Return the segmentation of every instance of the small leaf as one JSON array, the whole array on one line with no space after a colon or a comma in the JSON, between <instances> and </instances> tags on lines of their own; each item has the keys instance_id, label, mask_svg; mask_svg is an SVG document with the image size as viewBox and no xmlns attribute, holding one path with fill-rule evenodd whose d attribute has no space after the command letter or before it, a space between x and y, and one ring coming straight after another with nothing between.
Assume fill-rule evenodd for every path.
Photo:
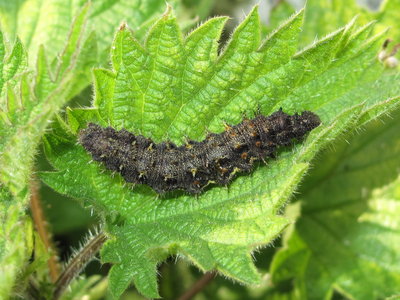
<instances>
[{"instance_id":1,"label":"small leaf","mask_svg":"<svg viewBox=\"0 0 400 300\"><path fill-rule=\"evenodd\" d=\"M67 68L71 66L71 62L72 62L76 59L75 54L76 56L76 49L80 47L81 41L83 37L82 30L84 28L87 21L89 5L85 5L75 18L70 31L67 43L65 46L63 51L58 59L57 58L54 64L57 66L55 71L56 79L58 79L64 75Z\"/></svg>"},{"instance_id":2,"label":"small leaf","mask_svg":"<svg viewBox=\"0 0 400 300\"><path fill-rule=\"evenodd\" d=\"M1 98L7 93L7 88L6 83L8 87L13 89L17 84L22 74L26 73L27 63L27 55L25 49L21 43L20 39L17 39L10 53L8 55L5 51L6 44L5 46L3 39L3 33L1 33L0 44L0 54L2 59L0 63L1 74L0 81Z\"/></svg>"},{"instance_id":3,"label":"small leaf","mask_svg":"<svg viewBox=\"0 0 400 300\"><path fill-rule=\"evenodd\" d=\"M45 53L44 47L41 47L39 50L37 62L37 72L35 86L35 92L36 96L40 99L45 99L50 94L52 90L54 90L56 86L54 76L49 68Z\"/></svg>"}]
</instances>

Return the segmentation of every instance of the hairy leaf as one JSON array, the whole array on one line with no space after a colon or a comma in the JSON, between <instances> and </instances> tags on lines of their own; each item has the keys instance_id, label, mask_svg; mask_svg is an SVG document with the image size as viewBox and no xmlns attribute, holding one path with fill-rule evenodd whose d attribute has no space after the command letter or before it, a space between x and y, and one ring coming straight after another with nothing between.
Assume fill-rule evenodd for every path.
<instances>
[{"instance_id":1,"label":"hairy leaf","mask_svg":"<svg viewBox=\"0 0 400 300\"><path fill-rule=\"evenodd\" d=\"M27 72L26 53L18 40L9 55L5 55L3 62L3 87L0 105L0 113L2 117L0 125L1 133L0 180L11 192L15 196L21 197L20 192L26 189L32 162L32 158L35 153L35 149L51 118L66 101L73 82L72 74L76 67L81 48L80 42L83 32L88 7L86 7L75 20L70 33L70 38L62 55L59 59L59 63L52 68L47 63L44 48L39 51L36 76ZM26 197L22 197L23 201L26 201Z\"/></svg>"},{"instance_id":2,"label":"hairy leaf","mask_svg":"<svg viewBox=\"0 0 400 300\"><path fill-rule=\"evenodd\" d=\"M383 68L375 59L381 40L378 36L367 39L369 27L358 28L352 23L296 54L298 36L301 30L303 10L296 14L266 39L262 41L258 12L255 8L238 27L222 52L218 54L218 41L226 18L212 18L184 38L172 12L168 10L152 27L144 45L137 41L128 26L122 26L115 37L111 52L112 70L95 69L95 97L92 108L69 109L67 124L62 120L46 138L45 149L47 157L58 172L42 173L42 179L57 191L86 201L104 215L110 240L102 250L102 261L115 263L110 272L110 286L112 294L117 297L127 288L132 279L139 291L148 297L157 297L157 264L172 253L189 259L202 270L216 269L223 274L244 283L258 283L260 277L252 262L251 251L270 242L289 223L279 212L307 170L315 153L335 139L342 132L393 108L397 103L399 77L382 74ZM90 121L106 126L125 129L161 141L167 139L182 145L185 136L198 140L204 139L207 131L222 132L225 123L238 124L245 113L251 117L258 108L264 114L269 114L280 108L289 113L310 110L321 116L323 124L311 133L304 142L281 152L277 160L271 160L267 166L260 165L250 174L238 177L227 187L213 187L197 197L175 192L161 197L147 186L127 186L119 175L113 176L99 163L90 163L91 157L76 141L76 134ZM368 97L356 96L359 85L368 86ZM379 81L385 82L387 90L370 88Z\"/></svg>"},{"instance_id":3,"label":"hairy leaf","mask_svg":"<svg viewBox=\"0 0 400 300\"><path fill-rule=\"evenodd\" d=\"M14 203L14 198L8 190L0 185L0 270L1 274L0 279L0 299L8 299L12 293L12 290L15 286L17 277L21 275L21 270L27 265L27 261L32 254L33 242L33 227L29 219L23 213L19 204Z\"/></svg>"},{"instance_id":4,"label":"hairy leaf","mask_svg":"<svg viewBox=\"0 0 400 300\"><path fill-rule=\"evenodd\" d=\"M19 36L27 49L31 58L36 57L41 45L46 45L49 57L53 58L63 47L69 32L69 26L73 21L74 16L81 10L88 1L86 0L74 0L70 1L54 0L36 0L14 1L0 0L0 18L2 25L4 31L8 32L11 40ZM123 0L101 0L99 1L93 1L90 13L88 17L88 32L96 31L98 44L101 51L105 51L110 44L114 32L122 21L126 21L134 29L138 36L142 36L155 18L165 10L165 1L157 0L145 1L133 0L135 1ZM169 3L176 3L174 0Z\"/></svg>"},{"instance_id":5,"label":"hairy leaf","mask_svg":"<svg viewBox=\"0 0 400 300\"><path fill-rule=\"evenodd\" d=\"M40 53L40 46L45 45L48 59L52 66L59 64L60 56L65 61L62 70L68 65L74 51L74 38L80 38L83 42L82 49L74 71L73 82L67 100L77 95L90 84L92 78L90 73L93 66L107 65L109 48L113 34L122 22L127 22L135 31L137 37L142 37L151 24L155 21L165 8L165 1L159 0L144 1L134 0L102 0L98 1L76 0L71 1L55 0L40 0L14 1L0 0L0 22L11 40L19 36L28 51L30 59L29 64L34 66L34 60ZM65 41L70 33L70 24L74 22L74 17L90 3L90 9L86 22L86 30L83 36L70 36L67 48L61 52L65 45ZM171 1L174 6L179 7L177 0Z\"/></svg>"},{"instance_id":6,"label":"hairy leaf","mask_svg":"<svg viewBox=\"0 0 400 300\"><path fill-rule=\"evenodd\" d=\"M0 187L4 191L0 198L0 215L3 222L15 222L15 227L4 227L2 233L5 251L0 257L0 264L7 274L6 280L0 282L0 288L3 300L10 296L11 289L16 284L15 280L22 272L26 266L32 250L25 240L30 233L28 221L26 217L26 206L29 200L29 183L32 170L33 158L36 153L37 146L49 123L59 109L69 98L70 93L74 89L75 75L78 69L87 62L85 55L82 51L82 40L88 8L87 5L75 19L70 31L69 39L64 50L56 63L51 66L47 63L45 52L42 46L39 51L35 73L28 69L27 54L21 42L17 40L11 50L7 51L8 45L0 40L0 82L1 86L0 105Z\"/></svg>"}]
</instances>

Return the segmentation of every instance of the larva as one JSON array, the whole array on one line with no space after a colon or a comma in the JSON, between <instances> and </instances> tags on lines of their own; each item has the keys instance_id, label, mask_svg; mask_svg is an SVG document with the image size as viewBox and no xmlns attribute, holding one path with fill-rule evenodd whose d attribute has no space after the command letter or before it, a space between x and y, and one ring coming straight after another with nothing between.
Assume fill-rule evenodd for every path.
<instances>
[{"instance_id":1,"label":"larva","mask_svg":"<svg viewBox=\"0 0 400 300\"><path fill-rule=\"evenodd\" d=\"M226 126L226 130L220 134L209 133L203 141L189 141L184 145L178 146L171 142L156 143L141 135L135 135L124 129L118 131L110 127L105 128L90 122L87 128L80 131L79 136L79 143L92 155L93 160L102 162L108 170L119 172L127 182L149 185L159 194L175 190L182 190L192 194L198 194L210 183L226 185L240 172L250 172L255 161L273 157L278 147L291 145L294 140L301 140L308 132L320 125L320 119L314 112L304 111L300 114L289 115L280 110L268 116L258 115L253 119L245 119L240 124L233 126Z\"/></svg>"}]
</instances>

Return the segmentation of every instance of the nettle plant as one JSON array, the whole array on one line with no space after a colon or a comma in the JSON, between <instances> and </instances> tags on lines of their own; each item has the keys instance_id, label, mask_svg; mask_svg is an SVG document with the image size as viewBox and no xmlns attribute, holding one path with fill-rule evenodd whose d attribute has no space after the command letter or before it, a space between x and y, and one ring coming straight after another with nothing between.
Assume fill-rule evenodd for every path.
<instances>
[{"instance_id":1,"label":"nettle plant","mask_svg":"<svg viewBox=\"0 0 400 300\"><path fill-rule=\"evenodd\" d=\"M74 20L63 52L59 35L51 46L53 33L49 30L44 47L34 43L35 34L21 30L27 49L18 38L12 48L4 37L0 44L0 131L0 218L0 298L27 297L42 299L77 299L84 296L94 299L104 297L107 284L110 297L119 298L132 283L140 294L148 298L160 298L157 275L159 264L172 256L188 261L204 272L212 271L245 286L237 290L219 278L204 291L206 298L231 299L233 294L246 299L262 299L266 297L308 299L331 299L336 293L348 299L380 299L400 293L400 234L399 123L400 78L395 62L396 48L384 40L390 36L383 27L399 17L392 12L400 7L396 1L385 3L378 14L361 11L359 19L347 20L352 8L343 5L330 10L343 8L347 13L334 20L338 29L304 48L300 45L316 32L304 32L302 28L309 28L320 1L310 1L308 9L296 12L264 37L257 6L246 17L223 45L219 42L228 17L212 17L185 35L182 30L190 21L177 20L174 10L182 11L178 2L158 16L165 5L160 0L129 10L124 2L108 7L106 1L83 5L71 5L71 11L79 11ZM100 162L95 162L78 140L89 123L126 130L159 143L165 141L185 146L187 139L202 142L209 132L218 133L260 113L267 116L281 109L290 115L308 110L319 116L321 123L300 142L279 150L275 158L256 164L253 172L241 174L226 186L212 185L196 196L178 190L160 195L148 186L127 184L119 173L109 171ZM60 272L38 214L37 187L39 179L56 191L77 200L96 215L99 229L83 243ZM101 263L111 263L107 281L93 276L73 281L99 251ZM270 246L283 232L283 236L270 260L267 277L254 266L254 255ZM61 107L91 82L92 77L93 99L90 107ZM53 170L37 172L32 166L40 142ZM118 24L103 21L118 12L127 22L120 25L112 41L112 33ZM3 12L4 29L14 28ZM53 2L61 17L63 2ZM23 16L26 9L15 4L14 8ZM280 14L285 16L292 11L284 5ZM296 191L292 204L283 209ZM27 211L30 200L33 221ZM15 29L1 37L16 34ZM399 37L395 28L392 37ZM363 22L375 18L378 22Z\"/></svg>"}]
</instances>

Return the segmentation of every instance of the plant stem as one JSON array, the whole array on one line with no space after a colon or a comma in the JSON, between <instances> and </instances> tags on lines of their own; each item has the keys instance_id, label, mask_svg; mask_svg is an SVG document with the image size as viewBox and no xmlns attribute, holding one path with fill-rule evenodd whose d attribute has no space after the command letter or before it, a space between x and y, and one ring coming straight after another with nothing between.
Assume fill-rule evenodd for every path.
<instances>
[{"instance_id":1,"label":"plant stem","mask_svg":"<svg viewBox=\"0 0 400 300\"><path fill-rule=\"evenodd\" d=\"M60 270L60 266L58 262L57 252L52 242L51 238L51 234L48 229L48 224L44 215L40 198L39 191L39 184L36 178L32 178L30 185L31 197L30 202L30 206L34 223L39 236L43 243L47 252L51 254L48 260L48 264L50 277L54 284L59 276Z\"/></svg>"},{"instance_id":2,"label":"plant stem","mask_svg":"<svg viewBox=\"0 0 400 300\"><path fill-rule=\"evenodd\" d=\"M205 288L213 279L215 276L215 272L209 272L205 274L193 285L193 286L177 299L180 300L188 300L192 299L195 295Z\"/></svg>"},{"instance_id":3,"label":"plant stem","mask_svg":"<svg viewBox=\"0 0 400 300\"><path fill-rule=\"evenodd\" d=\"M101 232L96 235L92 236L87 242L72 258L69 262L66 267L57 280L55 284L55 289L53 295L53 300L57 300L61 296L64 291L69 285L70 283L81 271L95 256L106 241L108 236L103 232Z\"/></svg>"}]
</instances>

